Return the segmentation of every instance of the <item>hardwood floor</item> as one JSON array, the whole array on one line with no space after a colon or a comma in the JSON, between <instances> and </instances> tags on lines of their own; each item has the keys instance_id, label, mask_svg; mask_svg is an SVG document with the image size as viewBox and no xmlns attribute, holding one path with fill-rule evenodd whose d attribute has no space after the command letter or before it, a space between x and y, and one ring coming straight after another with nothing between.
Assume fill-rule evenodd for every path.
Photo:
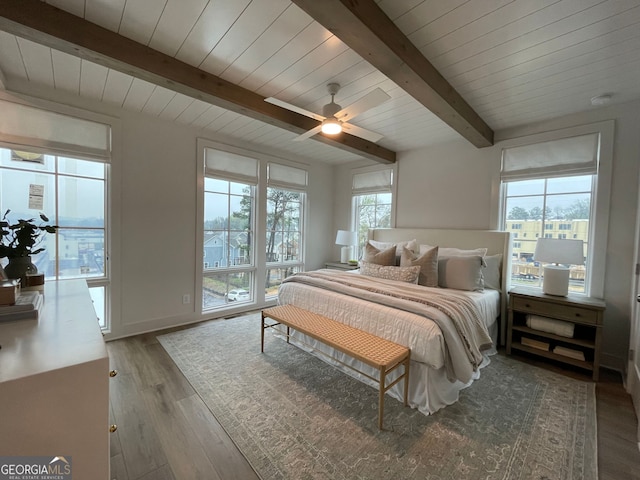
<instances>
[{"instance_id":1,"label":"hardwood floor","mask_svg":"<svg viewBox=\"0 0 640 480\"><path fill-rule=\"evenodd\" d=\"M110 384L111 419L118 427L111 437L111 478L119 480L255 480L259 479L248 463L156 339L156 335L170 330L108 342L111 367L119 371ZM636 441L637 421L630 396L624 391L619 374L603 369L597 386L598 456L599 480L640 480L640 455ZM533 359L521 358L522 360L582 378L588 378Z\"/></svg>"}]
</instances>

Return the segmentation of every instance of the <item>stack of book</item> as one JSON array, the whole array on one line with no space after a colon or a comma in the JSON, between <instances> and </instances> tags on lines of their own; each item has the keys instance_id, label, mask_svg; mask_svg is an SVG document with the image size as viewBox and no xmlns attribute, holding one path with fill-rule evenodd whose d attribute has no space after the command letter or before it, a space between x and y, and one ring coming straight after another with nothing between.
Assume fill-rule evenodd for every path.
<instances>
[{"instance_id":1,"label":"stack of book","mask_svg":"<svg viewBox=\"0 0 640 480\"><path fill-rule=\"evenodd\" d=\"M554 353L575 359L585 361L585 356L583 351L569 348L561 346L557 346L553 349L553 353Z\"/></svg>"},{"instance_id":2,"label":"stack of book","mask_svg":"<svg viewBox=\"0 0 640 480\"><path fill-rule=\"evenodd\" d=\"M13 305L0 305L0 323L29 319L38 319L43 303L43 295L36 291L29 291L25 292L21 292Z\"/></svg>"},{"instance_id":3,"label":"stack of book","mask_svg":"<svg viewBox=\"0 0 640 480\"><path fill-rule=\"evenodd\" d=\"M522 345L531 347L542 350L548 351L550 347L549 343L530 338L526 337L522 337L521 339L521 343Z\"/></svg>"}]
</instances>

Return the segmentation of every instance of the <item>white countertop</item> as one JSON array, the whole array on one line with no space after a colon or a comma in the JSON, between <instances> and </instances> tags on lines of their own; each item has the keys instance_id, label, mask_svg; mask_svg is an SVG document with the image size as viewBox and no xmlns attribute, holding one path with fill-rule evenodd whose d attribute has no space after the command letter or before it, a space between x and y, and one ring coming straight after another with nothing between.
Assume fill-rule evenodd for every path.
<instances>
[{"instance_id":1,"label":"white countertop","mask_svg":"<svg viewBox=\"0 0 640 480\"><path fill-rule=\"evenodd\" d=\"M86 282L81 280L46 281L44 296L44 304L38 320L21 320L0 324L0 383L9 381L107 357L107 351Z\"/></svg>"}]
</instances>

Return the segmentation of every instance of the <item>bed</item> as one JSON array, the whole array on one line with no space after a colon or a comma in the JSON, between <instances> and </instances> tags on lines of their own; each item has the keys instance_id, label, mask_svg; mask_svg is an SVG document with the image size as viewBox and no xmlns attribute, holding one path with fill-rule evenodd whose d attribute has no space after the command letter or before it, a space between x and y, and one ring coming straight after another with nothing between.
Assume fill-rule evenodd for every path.
<instances>
[{"instance_id":1,"label":"bed","mask_svg":"<svg viewBox=\"0 0 640 480\"><path fill-rule=\"evenodd\" d=\"M459 260L457 249L462 249L461 255L479 248L486 249L481 255L483 259L491 260L492 268L497 270L497 277L487 281L484 290L478 291L418 285L389 278L371 278L365 264L357 271L320 270L302 273L289 278L279 287L278 304L291 304L366 331L411 348L411 372L409 390L409 405L425 414L430 414L457 401L460 391L479 377L481 368L487 364L499 340L504 338L504 324L499 318L506 319L506 294L508 286L511 242L508 232L472 230L412 229L375 229L369 231L369 240L381 249L392 245L409 246L418 252L421 245L425 252L436 245L445 255L439 255L439 261ZM293 343L365 383L377 388L373 381L344 365L372 374L369 367L295 331L292 338ZM387 392L394 398L403 400L403 388L399 383ZM403 270L415 272L416 268Z\"/></svg>"}]
</instances>

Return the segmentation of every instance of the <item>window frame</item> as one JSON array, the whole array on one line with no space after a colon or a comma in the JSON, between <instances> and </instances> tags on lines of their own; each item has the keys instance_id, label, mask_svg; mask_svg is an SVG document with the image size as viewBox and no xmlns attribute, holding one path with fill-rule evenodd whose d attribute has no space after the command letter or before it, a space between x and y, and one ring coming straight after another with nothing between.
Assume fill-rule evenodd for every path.
<instances>
[{"instance_id":1,"label":"window frame","mask_svg":"<svg viewBox=\"0 0 640 480\"><path fill-rule=\"evenodd\" d=\"M106 126L108 130L105 140L105 149L85 149L80 145L43 138L32 138L0 132L0 147L18 150L23 150L64 157L100 162L105 164L105 216L104 220L105 238L105 257L104 276L91 280L90 291L92 287L102 288L104 292L104 326L100 328L107 337L115 327L121 324L121 286L118 280L121 274L120 255L121 244L120 239L121 233L120 214L121 210L120 191L121 187L120 183L121 173L119 166L121 146L121 121L113 117L27 96L17 97L7 92L0 91L0 101L7 102L31 109L40 110L45 118L57 115L70 118L73 122L90 122Z\"/></svg>"},{"instance_id":2,"label":"window frame","mask_svg":"<svg viewBox=\"0 0 640 480\"><path fill-rule=\"evenodd\" d=\"M256 278L255 280L256 270L255 259L256 257L255 248L256 231L255 229L257 186L251 182L243 180L238 180L232 177L225 178L223 175L215 174L208 175L204 171L203 185L206 183L206 178L210 178L225 182L246 185L250 187L252 200L250 230L253 234L254 243L251 247L248 264L237 264L227 255L227 266L220 267L218 261L213 262L215 266L211 266L210 262L204 262L204 256L200 259L199 266L202 274L201 278L204 286L204 278L208 276L214 276L223 275L227 276L227 285L226 292L236 289L244 289L244 287L232 287L228 282L228 277L233 275L242 274L249 274L249 283L248 287L251 293L255 291ZM202 297L203 288L201 288L199 297L202 303L201 312L210 312L227 307L229 303L228 298L221 305L205 309ZM199 217L202 225L202 237L204 237L204 232L209 230L204 230L204 201L208 190L203 186L203 209L202 216ZM243 303L254 303L255 292L248 301ZM228 188L226 195L230 198L233 194ZM233 230L227 229L220 231L230 234ZM204 238L202 238L203 246L203 253L206 251L204 245ZM209 267L205 267L205 263L209 263ZM224 193L222 192L210 192L213 193Z\"/></svg>"},{"instance_id":3,"label":"window frame","mask_svg":"<svg viewBox=\"0 0 640 480\"><path fill-rule=\"evenodd\" d=\"M392 165L379 165L367 167L356 168L351 171L351 202L350 229L356 232L358 236L355 248L354 256L360 258L360 253L359 248L363 246L368 238L360 239L358 216L358 198L367 195L387 193L391 194L390 213L390 228L394 228L396 220L397 196L397 162ZM391 183L390 187L374 187L363 190L355 190L353 186L353 180L356 175L370 173L380 171L391 171Z\"/></svg>"},{"instance_id":4,"label":"window frame","mask_svg":"<svg viewBox=\"0 0 640 480\"><path fill-rule=\"evenodd\" d=\"M304 270L306 261L305 254L306 239L303 233L307 231L308 191L308 180L309 170L306 165L261 153L202 138L197 138L197 167L196 171L198 182L197 188L196 219L196 274L194 306L196 312L200 314L207 314L213 311L226 313L235 310L235 305L229 305L213 310L203 310L203 301L201 293L203 288L203 258L197 254L204 251L203 219L204 215L204 181L206 173L205 164L205 149L209 148L254 159L258 162L257 181L255 188L254 219L254 228L255 236L253 244L253 257L254 267L252 283L252 295L251 302L242 302L236 310L246 310L247 305L261 305L275 303L277 297L270 297L265 294L265 285L267 269L280 267L272 262L267 263L266 246L266 219L268 176L268 168L270 163L302 170L306 173L307 183L304 187L282 182L274 182L269 186L305 192L302 206L303 216L301 220L302 244L302 255L299 269ZM237 177L229 180L240 182L245 180ZM233 272L238 271L235 266Z\"/></svg>"},{"instance_id":5,"label":"window frame","mask_svg":"<svg viewBox=\"0 0 640 480\"><path fill-rule=\"evenodd\" d=\"M606 265L606 257L608 238L609 211L611 192L611 186L615 122L611 120L533 134L506 140L499 142L501 155L502 149L546 142L563 138L591 134L599 134L598 168L593 192L592 207L590 223L591 239L587 256L590 261L586 295L600 298L604 298L604 292ZM505 208L503 183L498 173L495 178L492 188L494 203L497 207L492 210L491 224L500 230L504 229L503 221Z\"/></svg>"},{"instance_id":6,"label":"window frame","mask_svg":"<svg viewBox=\"0 0 640 480\"><path fill-rule=\"evenodd\" d=\"M299 272L304 270L305 246L306 206L307 194L306 190L282 186L277 184L275 185L266 185L267 196L265 202L265 221L268 216L267 208L268 202L268 188L277 189L289 192L295 192L300 194L300 199L299 203L300 209L299 234L300 242L298 260L268 261L266 254L267 240L266 242L267 229L265 229L265 238L263 239L265 243L265 256L266 262L265 267L265 299L275 299L275 295L270 295L266 293L266 280L268 271L276 269L293 269L294 272Z\"/></svg>"},{"instance_id":7,"label":"window frame","mask_svg":"<svg viewBox=\"0 0 640 480\"><path fill-rule=\"evenodd\" d=\"M503 181L501 185L502 197L502 203L506 208L508 198L529 197L541 197L543 201L543 215L541 219L532 221L540 222L539 229L535 233L535 239L542 238L567 238L567 233L560 233L560 230L570 230L572 224L565 219L553 219L547 218L544 212L548 199L558 196L574 194L589 194L590 202L590 211L589 226L585 243L587 248L586 271L584 286L584 291L571 291L572 294L581 295L587 295L590 290L591 268L591 239L593 235L593 209L596 198L595 191L597 180L597 174L560 175L553 175L546 177L535 175L531 179L523 178ZM577 192L549 192L547 181L558 178L573 178L575 177L591 177L589 191ZM544 181L542 192L523 195L514 194L508 195L508 184L528 180ZM526 233L520 238L519 233L512 230L521 229L523 220L506 219L508 214L505 207L502 213L502 228L507 230L511 223L511 236L513 249L521 249L523 244L519 240L526 237ZM537 285L527 283L523 285L532 288L542 289L542 283L540 277ZM533 242L525 242L531 246ZM532 248L531 255L536 248ZM519 228L514 227L519 224Z\"/></svg>"}]
</instances>

